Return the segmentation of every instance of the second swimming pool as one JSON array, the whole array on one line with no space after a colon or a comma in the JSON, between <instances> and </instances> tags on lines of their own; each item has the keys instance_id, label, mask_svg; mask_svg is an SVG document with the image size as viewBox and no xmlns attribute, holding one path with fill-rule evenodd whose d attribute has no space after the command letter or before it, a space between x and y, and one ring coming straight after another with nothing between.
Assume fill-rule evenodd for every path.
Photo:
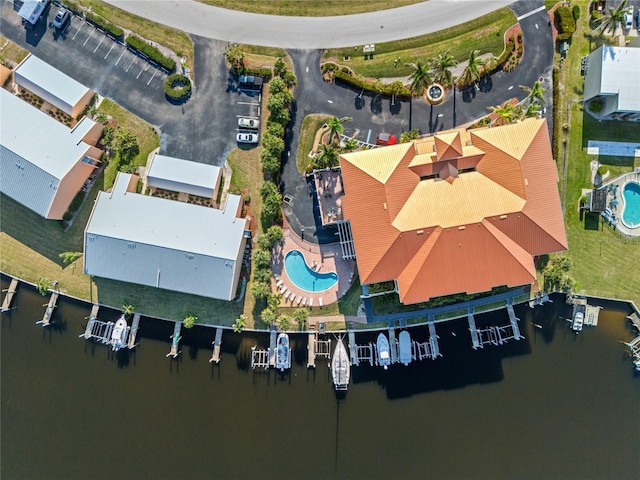
<instances>
[{"instance_id":1,"label":"second swimming pool","mask_svg":"<svg viewBox=\"0 0 640 480\"><path fill-rule=\"evenodd\" d=\"M319 292L333 287L338 282L338 275L334 272L319 273L315 271L308 266L302 253L297 250L292 250L286 254L284 264L287 276L295 286L303 290L311 292Z\"/></svg>"}]
</instances>

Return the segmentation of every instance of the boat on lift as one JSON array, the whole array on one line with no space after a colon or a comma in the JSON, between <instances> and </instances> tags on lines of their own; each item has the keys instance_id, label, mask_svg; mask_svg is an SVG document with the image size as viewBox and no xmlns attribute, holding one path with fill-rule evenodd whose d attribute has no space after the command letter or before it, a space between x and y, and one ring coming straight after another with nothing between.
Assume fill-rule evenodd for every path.
<instances>
[{"instance_id":1,"label":"boat on lift","mask_svg":"<svg viewBox=\"0 0 640 480\"><path fill-rule=\"evenodd\" d=\"M377 345L377 356L378 364L386 370L391 363L390 351L390 347L389 342L386 336L382 333L380 333L377 338L376 347Z\"/></svg>"},{"instance_id":2,"label":"boat on lift","mask_svg":"<svg viewBox=\"0 0 640 480\"><path fill-rule=\"evenodd\" d=\"M406 366L412 361L411 346L411 340L409 332L406 330L402 330L399 335L399 361Z\"/></svg>"},{"instance_id":3,"label":"boat on lift","mask_svg":"<svg viewBox=\"0 0 640 480\"><path fill-rule=\"evenodd\" d=\"M584 324L584 315L582 312L578 312L574 315L572 323L572 330L577 334L581 332Z\"/></svg>"},{"instance_id":4,"label":"boat on lift","mask_svg":"<svg viewBox=\"0 0 640 480\"><path fill-rule=\"evenodd\" d=\"M291 350L288 335L283 332L278 335L277 339L276 354L276 362L275 367L282 372L286 369L291 368Z\"/></svg>"},{"instance_id":5,"label":"boat on lift","mask_svg":"<svg viewBox=\"0 0 640 480\"><path fill-rule=\"evenodd\" d=\"M331 370L335 391L346 391L350 380L350 363L347 351L342 339L341 337L337 343L331 362Z\"/></svg>"},{"instance_id":6,"label":"boat on lift","mask_svg":"<svg viewBox=\"0 0 640 480\"><path fill-rule=\"evenodd\" d=\"M124 313L116 322L111 335L110 343L112 347L113 351L117 351L122 348L126 346L127 342L128 325L124 315Z\"/></svg>"}]
</instances>

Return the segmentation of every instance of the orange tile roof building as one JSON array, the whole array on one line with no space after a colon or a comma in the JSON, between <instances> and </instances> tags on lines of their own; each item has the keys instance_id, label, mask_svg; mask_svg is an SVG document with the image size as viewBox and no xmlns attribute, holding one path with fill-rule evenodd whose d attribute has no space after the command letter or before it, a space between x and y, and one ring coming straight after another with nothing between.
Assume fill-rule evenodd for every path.
<instances>
[{"instance_id":1,"label":"orange tile roof building","mask_svg":"<svg viewBox=\"0 0 640 480\"><path fill-rule=\"evenodd\" d=\"M342 200L344 219L350 221L360 279L363 285L394 280L401 301L407 305L450 294L486 292L497 286L519 286L532 284L536 281L535 256L567 249L567 240L557 186L558 177L545 120L530 119L512 125L474 130L455 129L409 143L341 155L341 165L345 194Z\"/></svg>"}]
</instances>

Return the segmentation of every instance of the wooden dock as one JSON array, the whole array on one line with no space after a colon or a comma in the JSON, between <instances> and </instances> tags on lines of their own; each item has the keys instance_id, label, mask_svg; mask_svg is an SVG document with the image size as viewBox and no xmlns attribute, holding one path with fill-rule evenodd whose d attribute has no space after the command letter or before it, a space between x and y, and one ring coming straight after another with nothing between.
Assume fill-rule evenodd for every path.
<instances>
[{"instance_id":1,"label":"wooden dock","mask_svg":"<svg viewBox=\"0 0 640 480\"><path fill-rule=\"evenodd\" d=\"M84 333L79 336L88 339L92 337L92 333L94 325L97 320L99 309L99 305L93 304L89 317L86 317L88 321Z\"/></svg>"},{"instance_id":2,"label":"wooden dock","mask_svg":"<svg viewBox=\"0 0 640 480\"><path fill-rule=\"evenodd\" d=\"M435 360L438 357L443 355L439 352L438 336L435 327L435 321L433 315L430 315L429 318L428 328L430 333L429 342L431 354L431 358Z\"/></svg>"},{"instance_id":3,"label":"wooden dock","mask_svg":"<svg viewBox=\"0 0 640 480\"><path fill-rule=\"evenodd\" d=\"M50 299L48 304L42 305L47 307L44 313L43 317L41 321L36 322L36 324L41 324L44 328L50 325L53 314L56 307L59 294L58 292L52 292Z\"/></svg>"},{"instance_id":4,"label":"wooden dock","mask_svg":"<svg viewBox=\"0 0 640 480\"><path fill-rule=\"evenodd\" d=\"M469 328L471 335L473 347L474 349L481 348L482 346L475 323L475 319L471 310L469 308L467 317L468 317Z\"/></svg>"},{"instance_id":5,"label":"wooden dock","mask_svg":"<svg viewBox=\"0 0 640 480\"><path fill-rule=\"evenodd\" d=\"M216 363L216 364L220 362L221 349L223 330L221 327L217 327L216 329L214 341L211 343L214 345L213 349L212 356L209 361L211 363Z\"/></svg>"},{"instance_id":6,"label":"wooden dock","mask_svg":"<svg viewBox=\"0 0 640 480\"><path fill-rule=\"evenodd\" d=\"M174 331L173 335L169 336L172 340L170 352L165 356L167 357L171 356L175 359L181 352L179 349L179 342L181 338L180 334L182 323L180 322L175 322Z\"/></svg>"},{"instance_id":7,"label":"wooden dock","mask_svg":"<svg viewBox=\"0 0 640 480\"><path fill-rule=\"evenodd\" d=\"M518 322L520 319L516 317L511 298L507 302L507 309L511 327L513 332L513 338L516 340L524 339L520 332Z\"/></svg>"},{"instance_id":8,"label":"wooden dock","mask_svg":"<svg viewBox=\"0 0 640 480\"><path fill-rule=\"evenodd\" d=\"M140 317L141 319L141 313L135 313L133 319L132 326L131 324L127 345L128 348L131 349L135 348L136 344L136 338L139 327Z\"/></svg>"},{"instance_id":9,"label":"wooden dock","mask_svg":"<svg viewBox=\"0 0 640 480\"><path fill-rule=\"evenodd\" d=\"M308 344L307 349L308 351L307 368L315 368L316 346L316 332L310 331L308 334Z\"/></svg>"},{"instance_id":10,"label":"wooden dock","mask_svg":"<svg viewBox=\"0 0 640 480\"><path fill-rule=\"evenodd\" d=\"M631 321L635 328L640 332L640 316L638 316L638 314L634 312L630 315L625 318L627 318Z\"/></svg>"},{"instance_id":11,"label":"wooden dock","mask_svg":"<svg viewBox=\"0 0 640 480\"><path fill-rule=\"evenodd\" d=\"M586 310L584 320L584 326L591 326L595 327L598 323L599 313L602 307L589 305L587 303Z\"/></svg>"},{"instance_id":12,"label":"wooden dock","mask_svg":"<svg viewBox=\"0 0 640 480\"><path fill-rule=\"evenodd\" d=\"M391 363L394 364L398 362L398 351L397 353L398 346L398 342L395 335L395 328L392 327L388 329L389 331L389 345L390 349Z\"/></svg>"},{"instance_id":13,"label":"wooden dock","mask_svg":"<svg viewBox=\"0 0 640 480\"><path fill-rule=\"evenodd\" d=\"M348 340L351 364L356 366L359 365L357 349L357 345L355 339L355 332L352 330L348 330Z\"/></svg>"},{"instance_id":14,"label":"wooden dock","mask_svg":"<svg viewBox=\"0 0 640 480\"><path fill-rule=\"evenodd\" d=\"M6 294L3 301L1 309L2 313L9 311L11 307L15 293L17 292L18 284L18 280L15 278L13 278L10 283L9 288L5 290Z\"/></svg>"},{"instance_id":15,"label":"wooden dock","mask_svg":"<svg viewBox=\"0 0 640 480\"><path fill-rule=\"evenodd\" d=\"M276 362L277 350L276 341L277 343L277 331L275 330L271 330L270 335L269 358L269 366L274 367L275 367Z\"/></svg>"}]
</instances>

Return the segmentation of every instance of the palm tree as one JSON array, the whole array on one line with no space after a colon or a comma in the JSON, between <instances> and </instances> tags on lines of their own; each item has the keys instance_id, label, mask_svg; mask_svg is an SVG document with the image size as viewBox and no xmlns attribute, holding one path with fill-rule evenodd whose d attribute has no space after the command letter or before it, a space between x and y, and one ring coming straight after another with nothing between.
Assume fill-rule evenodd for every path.
<instances>
[{"instance_id":1,"label":"palm tree","mask_svg":"<svg viewBox=\"0 0 640 480\"><path fill-rule=\"evenodd\" d=\"M597 33L601 33L609 28L613 32L615 32L623 20L627 9L627 0L622 0L618 6L614 8L609 8L605 15L594 22L599 25L589 34L592 36Z\"/></svg>"},{"instance_id":2,"label":"palm tree","mask_svg":"<svg viewBox=\"0 0 640 480\"><path fill-rule=\"evenodd\" d=\"M427 88L432 82L432 74L430 70L430 66L428 64L418 61L415 63L409 63L405 65L409 67L414 71L409 78L411 80L410 89L412 93L417 96L423 96L425 93Z\"/></svg>"},{"instance_id":3,"label":"palm tree","mask_svg":"<svg viewBox=\"0 0 640 480\"><path fill-rule=\"evenodd\" d=\"M453 75L450 69L456 66L458 62L456 61L454 55L453 57L448 50L432 59L432 63L434 72L434 80L444 86L449 86L453 84Z\"/></svg>"},{"instance_id":4,"label":"palm tree","mask_svg":"<svg viewBox=\"0 0 640 480\"><path fill-rule=\"evenodd\" d=\"M499 117L496 123L499 125L504 125L512 123L517 117L517 112L513 104L509 103L504 104L496 107L492 106L487 108Z\"/></svg>"},{"instance_id":5,"label":"palm tree","mask_svg":"<svg viewBox=\"0 0 640 480\"><path fill-rule=\"evenodd\" d=\"M468 63L458 81L463 85L469 85L476 82L480 79L480 67L485 65L484 60L478 56L479 50L471 50L469 57Z\"/></svg>"},{"instance_id":6,"label":"palm tree","mask_svg":"<svg viewBox=\"0 0 640 480\"><path fill-rule=\"evenodd\" d=\"M339 143L340 135L344 132L344 128L341 119L335 116L327 121L327 126L329 130L329 144L335 143ZM339 140L336 142L336 138Z\"/></svg>"},{"instance_id":7,"label":"palm tree","mask_svg":"<svg viewBox=\"0 0 640 480\"><path fill-rule=\"evenodd\" d=\"M539 103L535 102L530 102L524 110L521 106L518 111L520 119L529 118L539 117L541 112L541 108Z\"/></svg>"},{"instance_id":8,"label":"palm tree","mask_svg":"<svg viewBox=\"0 0 640 480\"><path fill-rule=\"evenodd\" d=\"M338 164L338 152L333 146L324 144L323 143L322 148L315 160L315 165L317 169L323 169L330 168Z\"/></svg>"},{"instance_id":9,"label":"palm tree","mask_svg":"<svg viewBox=\"0 0 640 480\"><path fill-rule=\"evenodd\" d=\"M351 152L357 149L358 147L358 142L355 138L347 137L344 141L341 146L341 153L346 153Z\"/></svg>"},{"instance_id":10,"label":"palm tree","mask_svg":"<svg viewBox=\"0 0 640 480\"><path fill-rule=\"evenodd\" d=\"M545 104L544 94L548 91L542 87L542 83L540 80L536 80L531 88L526 86L520 85L520 88L524 91L528 93L528 99L530 104L532 103Z\"/></svg>"}]
</instances>

